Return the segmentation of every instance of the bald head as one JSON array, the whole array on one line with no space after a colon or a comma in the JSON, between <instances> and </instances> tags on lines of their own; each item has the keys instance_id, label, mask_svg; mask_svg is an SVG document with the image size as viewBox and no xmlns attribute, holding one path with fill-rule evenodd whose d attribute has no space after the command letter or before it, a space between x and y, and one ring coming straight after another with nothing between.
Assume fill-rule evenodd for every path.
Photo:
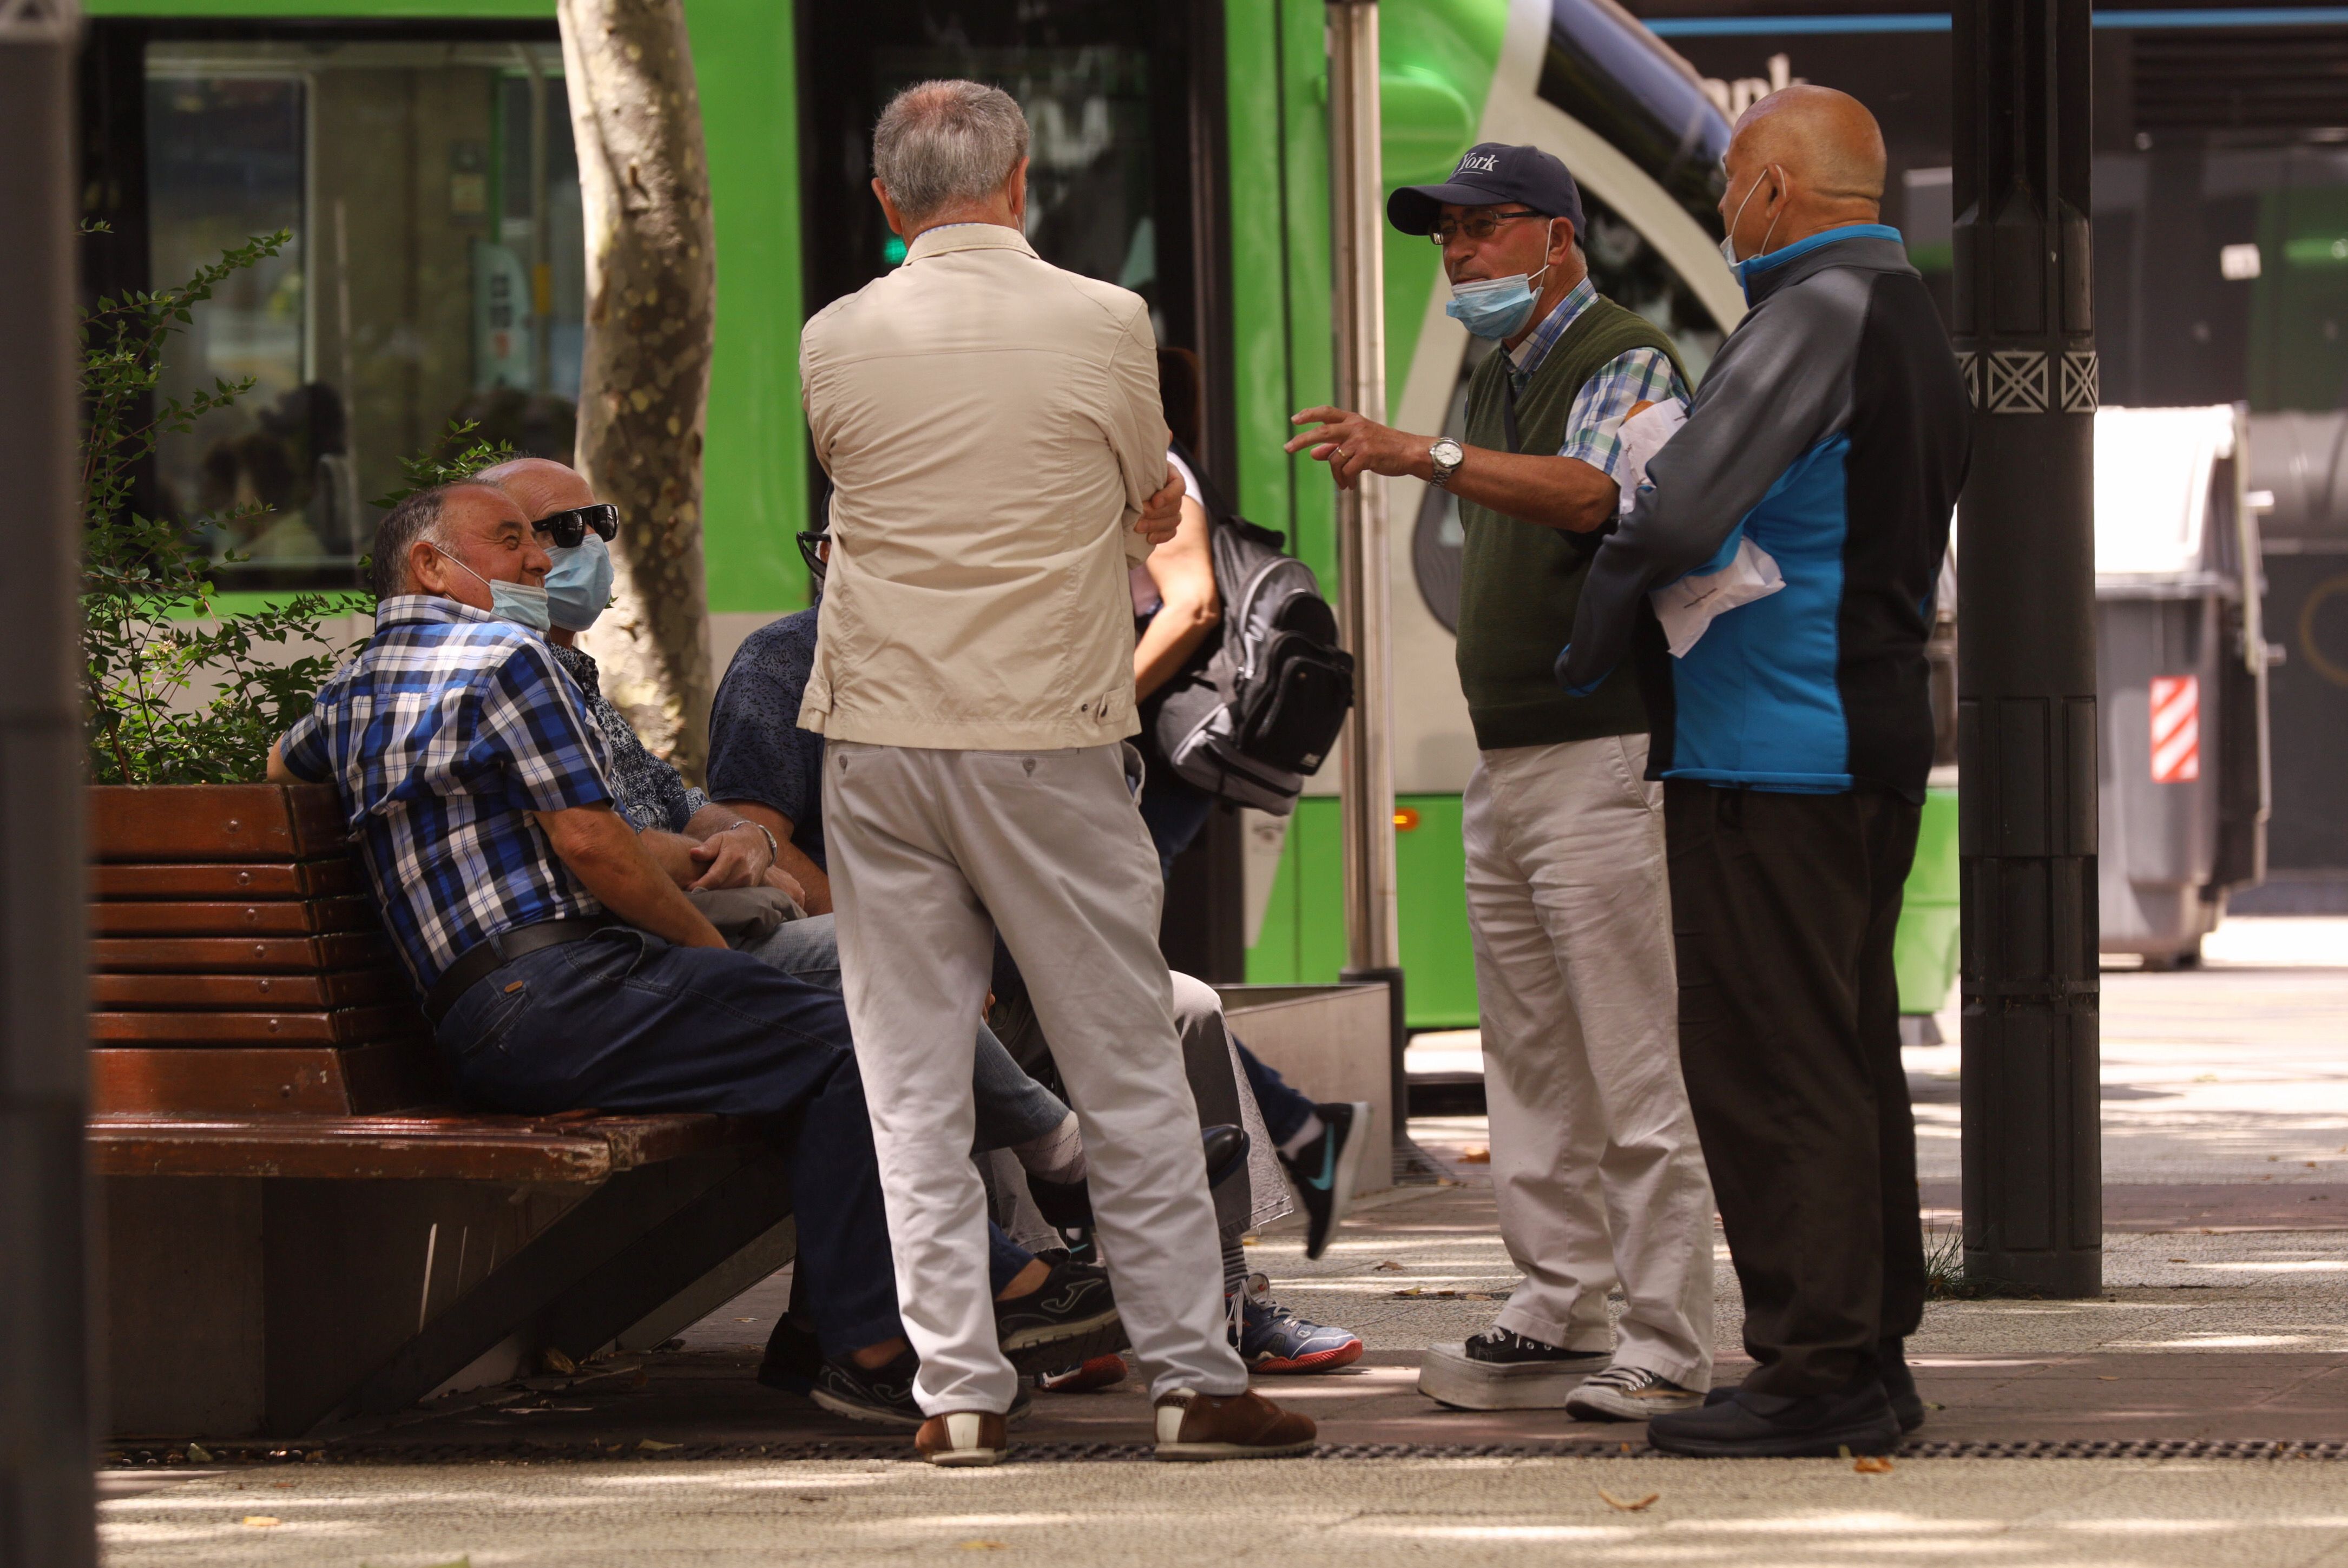
<instances>
[{"instance_id":1,"label":"bald head","mask_svg":"<svg viewBox=\"0 0 2348 1568\"><path fill-rule=\"evenodd\" d=\"M549 459L524 457L497 464L475 476L476 482L494 485L510 496L532 520L593 503L595 497L584 478L568 466Z\"/></svg>"},{"instance_id":2,"label":"bald head","mask_svg":"<svg viewBox=\"0 0 2348 1568\"><path fill-rule=\"evenodd\" d=\"M1743 258L1757 255L1831 227L1879 220L1887 159L1880 130L1872 114L1851 95L1811 84L1795 84L1758 100L1738 119L1724 162L1729 181L1720 207Z\"/></svg>"}]
</instances>

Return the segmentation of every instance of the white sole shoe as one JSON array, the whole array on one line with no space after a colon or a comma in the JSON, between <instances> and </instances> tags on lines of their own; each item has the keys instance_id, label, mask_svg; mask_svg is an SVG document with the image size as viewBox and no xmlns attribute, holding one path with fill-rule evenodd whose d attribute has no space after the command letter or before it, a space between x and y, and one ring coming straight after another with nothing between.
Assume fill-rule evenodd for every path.
<instances>
[{"instance_id":1,"label":"white sole shoe","mask_svg":"<svg viewBox=\"0 0 2348 1568\"><path fill-rule=\"evenodd\" d=\"M1633 1395L1611 1387L1583 1385L1566 1399L1564 1408L1570 1415L1582 1420L1644 1422L1654 1416L1697 1408L1703 1405L1703 1396L1693 1392L1654 1390Z\"/></svg>"},{"instance_id":2,"label":"white sole shoe","mask_svg":"<svg viewBox=\"0 0 2348 1568\"><path fill-rule=\"evenodd\" d=\"M1571 1362L1489 1363L1468 1358L1463 1342L1429 1346L1423 1358L1418 1386L1419 1392L1447 1406L1468 1410L1561 1409L1587 1377L1607 1367L1610 1358L1601 1352Z\"/></svg>"}]
</instances>

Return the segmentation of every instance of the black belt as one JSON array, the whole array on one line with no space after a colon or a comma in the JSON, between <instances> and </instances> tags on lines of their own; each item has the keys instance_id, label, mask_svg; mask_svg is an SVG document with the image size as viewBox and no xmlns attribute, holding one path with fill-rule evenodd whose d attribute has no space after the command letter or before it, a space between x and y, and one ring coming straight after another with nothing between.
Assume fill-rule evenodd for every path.
<instances>
[{"instance_id":1,"label":"black belt","mask_svg":"<svg viewBox=\"0 0 2348 1568\"><path fill-rule=\"evenodd\" d=\"M584 940L618 923L606 914L589 917L566 917L536 923L495 934L470 948L449 965L428 990L422 1004L428 1019L436 1027L471 986L504 965L530 954L557 945Z\"/></svg>"}]
</instances>

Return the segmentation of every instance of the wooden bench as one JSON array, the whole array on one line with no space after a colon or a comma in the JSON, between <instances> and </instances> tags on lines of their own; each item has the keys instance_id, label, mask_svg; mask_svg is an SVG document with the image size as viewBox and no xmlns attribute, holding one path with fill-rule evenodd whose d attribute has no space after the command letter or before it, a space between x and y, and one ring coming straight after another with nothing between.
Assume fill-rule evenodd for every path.
<instances>
[{"instance_id":1,"label":"wooden bench","mask_svg":"<svg viewBox=\"0 0 2348 1568\"><path fill-rule=\"evenodd\" d=\"M330 788L260 786L192 791L93 789L92 1161L102 1179L112 1431L118 1437L299 1437L393 1413L429 1396L533 1372L550 1350L581 1362L604 1346L656 1345L791 1255L790 1192L781 1153L740 1124L704 1115L507 1117L456 1109L423 1023L366 897Z\"/></svg>"}]
</instances>

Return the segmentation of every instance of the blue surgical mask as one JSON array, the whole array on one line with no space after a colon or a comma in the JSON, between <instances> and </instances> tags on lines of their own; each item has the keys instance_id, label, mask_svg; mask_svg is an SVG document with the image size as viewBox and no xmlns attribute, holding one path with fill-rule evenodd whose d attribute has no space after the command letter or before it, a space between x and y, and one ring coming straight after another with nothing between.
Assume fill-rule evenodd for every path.
<instances>
[{"instance_id":1,"label":"blue surgical mask","mask_svg":"<svg viewBox=\"0 0 2348 1568\"><path fill-rule=\"evenodd\" d=\"M1761 185L1763 177L1757 175L1730 222L1718 248L1742 287L1747 286L1747 268L1750 263L1767 253L1769 239L1773 236L1776 218L1773 217L1764 237L1760 250L1753 257L1740 260L1735 253L1735 232L1743 211ZM1764 174L1776 166L1765 167Z\"/></svg>"},{"instance_id":2,"label":"blue surgical mask","mask_svg":"<svg viewBox=\"0 0 2348 1568\"><path fill-rule=\"evenodd\" d=\"M520 583L489 580L446 550L435 545L443 557L485 583L491 590L492 613L497 618L544 634L551 626L548 592L544 587Z\"/></svg>"},{"instance_id":3,"label":"blue surgical mask","mask_svg":"<svg viewBox=\"0 0 2348 1568\"><path fill-rule=\"evenodd\" d=\"M603 540L590 532L578 546L549 550L554 564L545 578L544 587L553 624L575 633L589 630L610 602L614 576L613 563Z\"/></svg>"},{"instance_id":4,"label":"blue surgical mask","mask_svg":"<svg viewBox=\"0 0 2348 1568\"><path fill-rule=\"evenodd\" d=\"M1452 284L1453 297L1445 311L1476 336L1502 341L1520 330L1529 319L1538 297L1534 281L1549 270L1546 266L1539 273Z\"/></svg>"}]
</instances>

